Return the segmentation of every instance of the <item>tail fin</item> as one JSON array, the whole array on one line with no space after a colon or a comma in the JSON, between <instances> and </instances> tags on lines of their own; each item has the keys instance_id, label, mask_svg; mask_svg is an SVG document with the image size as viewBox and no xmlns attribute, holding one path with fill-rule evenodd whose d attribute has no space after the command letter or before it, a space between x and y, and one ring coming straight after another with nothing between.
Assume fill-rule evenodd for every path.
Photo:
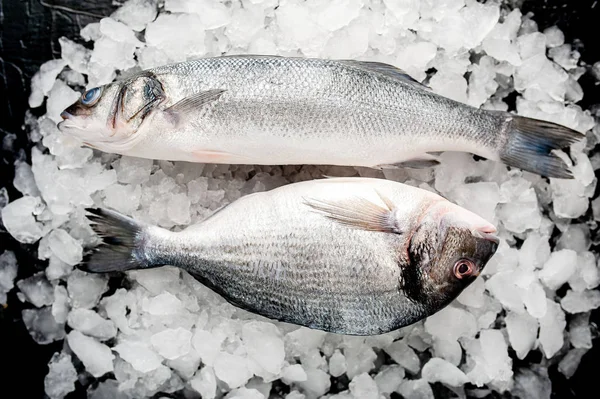
<instances>
[{"instance_id":1,"label":"tail fin","mask_svg":"<svg viewBox=\"0 0 600 399\"><path fill-rule=\"evenodd\" d=\"M551 122L524 117L511 115L508 130L508 139L504 147L501 151L501 160L508 165L548 177L569 179L573 177L567 164L550 151L557 149L562 149L582 139L584 135L574 130Z\"/></svg>"},{"instance_id":2,"label":"tail fin","mask_svg":"<svg viewBox=\"0 0 600 399\"><path fill-rule=\"evenodd\" d=\"M103 239L103 242L89 253L85 255L83 261L78 267L82 270L89 272L99 273L117 271L123 271L147 267L144 259L140 259L137 255L142 237L144 226L132 219L117 212L106 209L99 209L87 208L86 211L90 213L87 217L93 222L91 226L96 233Z\"/></svg>"}]
</instances>

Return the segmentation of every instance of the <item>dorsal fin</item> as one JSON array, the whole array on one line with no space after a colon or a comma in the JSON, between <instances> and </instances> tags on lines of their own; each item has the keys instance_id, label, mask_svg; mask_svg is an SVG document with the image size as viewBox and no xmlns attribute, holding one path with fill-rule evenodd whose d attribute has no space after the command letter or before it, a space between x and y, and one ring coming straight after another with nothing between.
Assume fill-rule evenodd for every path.
<instances>
[{"instance_id":1,"label":"dorsal fin","mask_svg":"<svg viewBox=\"0 0 600 399\"><path fill-rule=\"evenodd\" d=\"M408 73L401 69L392 65L379 62L367 61L345 60L339 61L367 71L379 73L391 78L400 80L404 82L412 85L421 89L431 90L429 87L419 82L409 75Z\"/></svg>"}]
</instances>

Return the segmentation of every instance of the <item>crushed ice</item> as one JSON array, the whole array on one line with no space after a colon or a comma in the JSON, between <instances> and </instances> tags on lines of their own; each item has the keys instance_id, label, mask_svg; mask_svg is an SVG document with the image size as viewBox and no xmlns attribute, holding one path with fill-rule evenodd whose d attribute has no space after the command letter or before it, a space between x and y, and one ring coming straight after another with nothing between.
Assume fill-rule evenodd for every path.
<instances>
[{"instance_id":1,"label":"crushed ice","mask_svg":"<svg viewBox=\"0 0 600 399\"><path fill-rule=\"evenodd\" d=\"M513 369L513 356L522 359L534 349L559 362L559 370L569 379L591 344L590 311L600 306L598 255L590 252L590 230L600 218L600 201L592 201L593 222L574 221L588 212L597 181L598 157L589 161L587 143L572 145L575 180L546 179L490 161L476 161L469 154L445 153L436 169L379 172L362 168L289 166L201 165L137 159L93 152L59 133L55 125L63 108L77 98L76 86L94 87L131 71L200 56L252 53L367 59L395 64L422 81L433 68L436 72L428 81L434 91L478 107L506 110L505 96L517 91L516 111L522 115L557 122L583 132L599 129L590 113L573 104L581 99L579 55L555 26L539 32L534 21L517 9L508 12L493 2L484 5L473 0L411 1L360 1L238 0L230 2L167 0L159 11L157 0L128 0L113 15L81 29L87 48L64 37L60 41L63 58L46 62L32 80L31 108L46 104L47 115L27 120L34 143L31 166L18 161L14 185L24 196L9 203L5 190L1 192L2 223L14 238L27 245L39 242L38 257L49 261L47 270L16 282L20 298L32 304L22 315L31 336L41 345L66 338L67 347L51 358L44 388L50 398L61 398L73 390L78 377L73 359L77 358L92 377L113 376L88 389L91 398L138 398L185 389L191 397L266 398L275 384L289 385L287 399L316 398L329 392L332 378L347 375L350 384L332 398L379 398L397 392L405 397L433 398L432 383L442 383L459 395L465 382L476 386L480 395L491 390L549 398L551 389L546 366ZM72 269L82 258L83 249L98 243L84 218L82 207L94 205L110 207L145 221L173 229L201 220L219 207L246 194L324 175L355 175L384 177L432 190L498 224L502 244L483 275L450 306L420 323L380 337L344 337L268 321L234 308L185 273L171 267L128 273L130 289L119 288L107 295L108 278ZM17 275L16 257L8 251L0 255L0 303L4 303ZM563 297L556 296L558 288L569 285ZM591 147L599 139L590 135ZM558 230L559 240L550 237Z\"/></svg>"}]
</instances>

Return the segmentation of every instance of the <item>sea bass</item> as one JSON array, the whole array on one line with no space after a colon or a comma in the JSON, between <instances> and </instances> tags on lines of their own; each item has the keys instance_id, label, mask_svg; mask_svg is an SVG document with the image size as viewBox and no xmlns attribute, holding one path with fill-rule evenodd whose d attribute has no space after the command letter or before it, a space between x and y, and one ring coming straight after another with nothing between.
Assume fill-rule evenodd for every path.
<instances>
[{"instance_id":1,"label":"sea bass","mask_svg":"<svg viewBox=\"0 0 600 399\"><path fill-rule=\"evenodd\" d=\"M431 166L438 162L434 153L446 151L469 152L548 177L570 178L571 174L566 164L551 151L567 147L584 135L554 123L517 116L510 113L478 109L436 94L397 68L383 63L358 61L238 55L199 59L145 70L120 81L86 91L79 100L62 113L61 131L79 137L86 145L106 152L153 159L209 163L278 165L297 164L347 165L379 168L396 167L400 164L411 167Z\"/></svg>"},{"instance_id":2,"label":"sea bass","mask_svg":"<svg viewBox=\"0 0 600 399\"><path fill-rule=\"evenodd\" d=\"M236 306L268 318L331 332L355 335L371 335L385 333L413 323L438 311L450 303L478 276L497 249L496 229L489 222L429 191L387 180L364 178L331 178L297 183L243 197L219 210L204 221L177 232L142 223L107 209L88 209L93 228L103 239L103 243L86 255L80 268L90 272L122 271L171 265L179 267Z\"/></svg>"}]
</instances>

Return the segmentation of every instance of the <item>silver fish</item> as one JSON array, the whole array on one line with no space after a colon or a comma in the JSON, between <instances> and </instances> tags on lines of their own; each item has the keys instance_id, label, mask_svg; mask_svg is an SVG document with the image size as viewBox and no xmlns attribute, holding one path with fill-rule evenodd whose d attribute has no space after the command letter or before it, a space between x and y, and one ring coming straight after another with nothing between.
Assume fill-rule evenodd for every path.
<instances>
[{"instance_id":1,"label":"silver fish","mask_svg":"<svg viewBox=\"0 0 600 399\"><path fill-rule=\"evenodd\" d=\"M333 178L297 183L243 197L218 211L204 221L176 233L140 222L106 209L88 209L95 230L105 241L88 253L79 268L91 272L122 271L172 265L180 267L234 305L265 317L330 332L357 335L370 335L388 332L413 323L438 311L455 299L479 274L496 251L498 240L493 234L496 230L489 222L429 191L382 179L356 178Z\"/></svg>"},{"instance_id":2,"label":"silver fish","mask_svg":"<svg viewBox=\"0 0 600 399\"><path fill-rule=\"evenodd\" d=\"M146 158L197 162L239 164L316 164L362 166L377 168L404 166L423 167L438 164L434 153L445 151L465 151L548 177L571 178L570 169L552 150L564 148L583 137L581 133L553 123L514 115L510 113L478 109L435 94L401 70L390 65L374 62L279 57L275 56L224 56L216 58L207 58L159 67L140 72L121 81L86 91L79 100L61 113L64 120L58 126L61 131L78 137L87 145L106 152Z\"/></svg>"}]
</instances>

